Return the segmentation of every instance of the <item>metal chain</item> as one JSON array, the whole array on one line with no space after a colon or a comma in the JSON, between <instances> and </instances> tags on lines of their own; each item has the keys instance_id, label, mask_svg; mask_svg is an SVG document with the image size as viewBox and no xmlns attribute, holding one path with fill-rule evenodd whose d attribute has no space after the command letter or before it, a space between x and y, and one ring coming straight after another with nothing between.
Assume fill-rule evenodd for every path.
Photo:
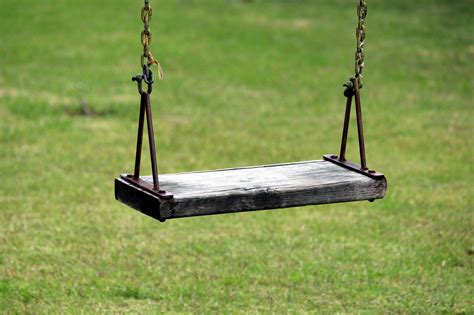
<instances>
[{"instance_id":1,"label":"metal chain","mask_svg":"<svg viewBox=\"0 0 474 315\"><path fill-rule=\"evenodd\" d=\"M163 74L160 63L154 59L149 47L152 39L152 33L150 30L149 24L151 20L152 16L152 8L149 0L144 0L144 6L141 11L141 19L144 25L144 29L141 33L141 42L143 46L143 53L140 58L142 67L144 72L148 74L150 70L150 66L156 64L158 68L159 74L159 79L162 80L163 78Z\"/></svg>"},{"instance_id":2,"label":"metal chain","mask_svg":"<svg viewBox=\"0 0 474 315\"><path fill-rule=\"evenodd\" d=\"M357 11L358 17L358 25L356 30L357 46L355 57L355 76L358 81L359 88L362 88L363 84L362 79L363 79L364 59L365 59L364 50L366 34L365 21L367 14L367 5L366 0L360 0Z\"/></svg>"}]
</instances>

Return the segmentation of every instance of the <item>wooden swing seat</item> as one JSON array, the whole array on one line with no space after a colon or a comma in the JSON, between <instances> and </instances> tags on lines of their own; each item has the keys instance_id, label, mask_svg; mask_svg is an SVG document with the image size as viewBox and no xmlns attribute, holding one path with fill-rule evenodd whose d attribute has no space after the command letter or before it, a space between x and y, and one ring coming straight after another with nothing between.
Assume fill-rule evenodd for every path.
<instances>
[{"instance_id":1,"label":"wooden swing seat","mask_svg":"<svg viewBox=\"0 0 474 315\"><path fill-rule=\"evenodd\" d=\"M206 171L160 175L160 188L172 192L173 198L166 200L148 192L121 177L115 179L115 196L117 200L145 214L161 221L168 219L217 214L323 204L343 202L380 199L384 197L387 185L385 177L376 179L363 175L327 161L317 160L311 161L237 168ZM153 181L151 176L139 177L151 184Z\"/></svg>"}]
</instances>

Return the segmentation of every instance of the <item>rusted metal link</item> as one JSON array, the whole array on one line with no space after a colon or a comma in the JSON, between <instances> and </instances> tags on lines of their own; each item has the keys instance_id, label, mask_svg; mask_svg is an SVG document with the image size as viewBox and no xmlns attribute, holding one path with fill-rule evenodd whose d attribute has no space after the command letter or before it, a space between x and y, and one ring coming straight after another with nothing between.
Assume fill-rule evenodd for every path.
<instances>
[{"instance_id":1,"label":"rusted metal link","mask_svg":"<svg viewBox=\"0 0 474 315\"><path fill-rule=\"evenodd\" d=\"M357 79L359 86L360 90L363 86L363 73L365 62L364 46L365 46L366 31L365 22L367 15L368 9L367 5L366 0L359 0L358 9L357 7L358 24L356 29L356 33L357 45L355 56L355 78Z\"/></svg>"},{"instance_id":2,"label":"rusted metal link","mask_svg":"<svg viewBox=\"0 0 474 315\"><path fill-rule=\"evenodd\" d=\"M147 85L147 93L150 94L152 93L154 80L154 75L151 69L143 68L143 73L132 77L132 81L137 82L139 95L140 94L141 96L144 92L142 84L143 80Z\"/></svg>"}]
</instances>

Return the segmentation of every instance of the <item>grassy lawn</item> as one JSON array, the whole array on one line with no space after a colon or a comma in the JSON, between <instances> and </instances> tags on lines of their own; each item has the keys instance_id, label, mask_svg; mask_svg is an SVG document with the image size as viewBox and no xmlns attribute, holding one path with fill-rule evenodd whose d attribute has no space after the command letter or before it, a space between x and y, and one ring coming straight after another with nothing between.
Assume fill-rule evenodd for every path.
<instances>
[{"instance_id":1,"label":"grassy lawn","mask_svg":"<svg viewBox=\"0 0 474 315\"><path fill-rule=\"evenodd\" d=\"M233 313L248 312L302 313L316 311L328 313L474 313L474 181L473 170L474 6L471 0L369 1L365 86L362 93L369 166L385 173L389 182L387 198L373 203L364 202L174 220L162 224L114 201L113 178L133 167L139 96L130 78L139 71L141 21L138 14L143 1L0 0L0 303L0 313L157 312ZM343 84L353 72L355 10L357 1L222 0L154 1L152 50L164 68L166 80L158 84L152 97L160 170L164 173L316 159L338 150L344 109ZM349 158L358 161L356 130L351 128ZM82 115L80 103L87 103L94 115Z\"/></svg>"}]
</instances>

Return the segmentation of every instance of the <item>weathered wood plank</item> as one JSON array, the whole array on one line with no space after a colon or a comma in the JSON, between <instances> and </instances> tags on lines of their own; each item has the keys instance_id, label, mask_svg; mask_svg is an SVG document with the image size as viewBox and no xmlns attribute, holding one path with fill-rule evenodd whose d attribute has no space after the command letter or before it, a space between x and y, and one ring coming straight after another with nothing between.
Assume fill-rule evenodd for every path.
<instances>
[{"instance_id":1,"label":"weathered wood plank","mask_svg":"<svg viewBox=\"0 0 474 315\"><path fill-rule=\"evenodd\" d=\"M302 162L197 172L160 175L160 183L162 188L173 194L174 198L168 201L163 201L120 178L115 179L115 193L116 199L152 217L164 219L245 211L284 208L300 206L377 199L384 198L387 186L385 178L379 180L373 179L325 161L319 161ZM142 179L152 182L151 176L144 176Z\"/></svg>"}]
</instances>

